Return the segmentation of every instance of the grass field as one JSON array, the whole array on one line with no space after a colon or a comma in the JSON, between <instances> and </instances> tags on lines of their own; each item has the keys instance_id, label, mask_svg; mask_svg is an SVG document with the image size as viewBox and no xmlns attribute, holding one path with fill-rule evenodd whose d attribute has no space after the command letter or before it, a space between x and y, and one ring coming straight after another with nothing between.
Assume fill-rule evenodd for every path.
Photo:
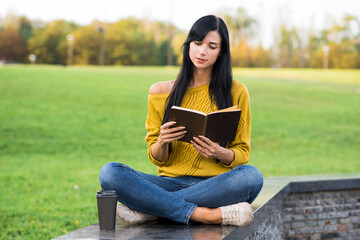
<instances>
[{"instance_id":1,"label":"grass field","mask_svg":"<svg viewBox=\"0 0 360 240\"><path fill-rule=\"evenodd\" d=\"M167 67L85 67L28 66L0 66L0 185L1 189L0 204L1 239L49 239L97 222L97 214L95 194L99 188L98 173L102 165L111 161L119 161L146 172L156 174L156 168L147 160L144 122L146 117L148 88L155 82L172 79L176 76L179 68ZM234 78L246 84L250 92L252 113L252 154L250 163L260 169L265 176L299 175L360 172L360 70L332 70L254 69L234 69Z\"/></svg>"}]
</instances>

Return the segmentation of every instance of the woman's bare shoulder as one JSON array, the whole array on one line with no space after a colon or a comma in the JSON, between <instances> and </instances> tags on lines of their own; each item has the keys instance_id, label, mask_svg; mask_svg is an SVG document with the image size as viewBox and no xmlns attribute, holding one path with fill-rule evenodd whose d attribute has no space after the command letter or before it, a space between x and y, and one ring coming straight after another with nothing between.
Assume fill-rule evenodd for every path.
<instances>
[{"instance_id":1,"label":"woman's bare shoulder","mask_svg":"<svg viewBox=\"0 0 360 240\"><path fill-rule=\"evenodd\" d=\"M166 81L158 82L154 84L150 87L149 94L166 94L170 93L174 83L175 83L175 80L170 80L172 81Z\"/></svg>"}]
</instances>

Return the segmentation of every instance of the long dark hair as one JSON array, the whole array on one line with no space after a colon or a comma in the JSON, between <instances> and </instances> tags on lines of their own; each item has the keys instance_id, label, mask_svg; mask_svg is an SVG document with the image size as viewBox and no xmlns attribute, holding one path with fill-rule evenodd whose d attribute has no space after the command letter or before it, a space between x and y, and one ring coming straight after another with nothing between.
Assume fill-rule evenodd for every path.
<instances>
[{"instance_id":1,"label":"long dark hair","mask_svg":"<svg viewBox=\"0 0 360 240\"><path fill-rule=\"evenodd\" d=\"M194 41L202 41L210 31L216 30L221 36L221 51L212 69L212 74L211 81L209 85L209 94L212 102L216 103L218 109L223 109L232 106L231 88L232 84L231 60L228 30L224 21L220 18L213 15L207 15L197 20L193 25L190 30L187 38L183 45L183 59L181 68L166 102L165 112L162 124L163 124L169 121L170 109L173 106L180 106L181 103L189 84L193 75L193 64L189 56L190 43ZM228 144L222 142L222 146Z\"/></svg>"}]
</instances>

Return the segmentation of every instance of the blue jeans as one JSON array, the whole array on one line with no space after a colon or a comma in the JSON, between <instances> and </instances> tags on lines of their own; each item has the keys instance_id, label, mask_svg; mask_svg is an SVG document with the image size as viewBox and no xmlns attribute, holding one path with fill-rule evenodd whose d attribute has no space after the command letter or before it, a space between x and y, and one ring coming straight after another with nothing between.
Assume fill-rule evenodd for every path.
<instances>
[{"instance_id":1,"label":"blue jeans","mask_svg":"<svg viewBox=\"0 0 360 240\"><path fill-rule=\"evenodd\" d=\"M104 190L115 190L118 195L118 201L124 204L133 210L183 223L188 223L191 215L197 206L201 207L216 208L223 206L241 202L253 202L261 190L263 183L263 179L262 175L258 169L252 166L246 165L240 165L227 172L214 177L197 177L189 176L175 177L157 176L140 172L120 163L108 163L102 167L99 178L101 186Z\"/></svg>"}]
</instances>

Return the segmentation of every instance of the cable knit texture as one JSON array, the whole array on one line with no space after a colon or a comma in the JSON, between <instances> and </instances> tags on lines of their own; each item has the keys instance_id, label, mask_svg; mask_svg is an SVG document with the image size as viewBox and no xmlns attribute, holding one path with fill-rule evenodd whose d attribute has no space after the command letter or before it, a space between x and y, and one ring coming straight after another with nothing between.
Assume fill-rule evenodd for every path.
<instances>
[{"instance_id":1,"label":"cable knit texture","mask_svg":"<svg viewBox=\"0 0 360 240\"><path fill-rule=\"evenodd\" d=\"M179 141L172 142L172 151L167 161L159 161L154 158L151 153L151 148L156 142L160 133L160 128L165 110L165 101L169 94L150 94L148 97L148 113L146 123L146 128L148 132L146 137L146 141L148 145L147 150L148 156L151 162L158 166L158 171L161 175L174 177L181 176L189 176L212 177L228 171L234 167L248 162L250 157L250 109L249 94L246 86L239 82L234 80L232 86L232 91L233 105L237 105L242 111L235 140L226 147L233 151L235 156L234 161L229 165L225 165L215 159L207 159L198 153L191 144ZM187 108L209 113L217 110L216 104L212 103L209 96L209 84L205 84L188 90L183 99L181 106Z\"/></svg>"}]
</instances>

